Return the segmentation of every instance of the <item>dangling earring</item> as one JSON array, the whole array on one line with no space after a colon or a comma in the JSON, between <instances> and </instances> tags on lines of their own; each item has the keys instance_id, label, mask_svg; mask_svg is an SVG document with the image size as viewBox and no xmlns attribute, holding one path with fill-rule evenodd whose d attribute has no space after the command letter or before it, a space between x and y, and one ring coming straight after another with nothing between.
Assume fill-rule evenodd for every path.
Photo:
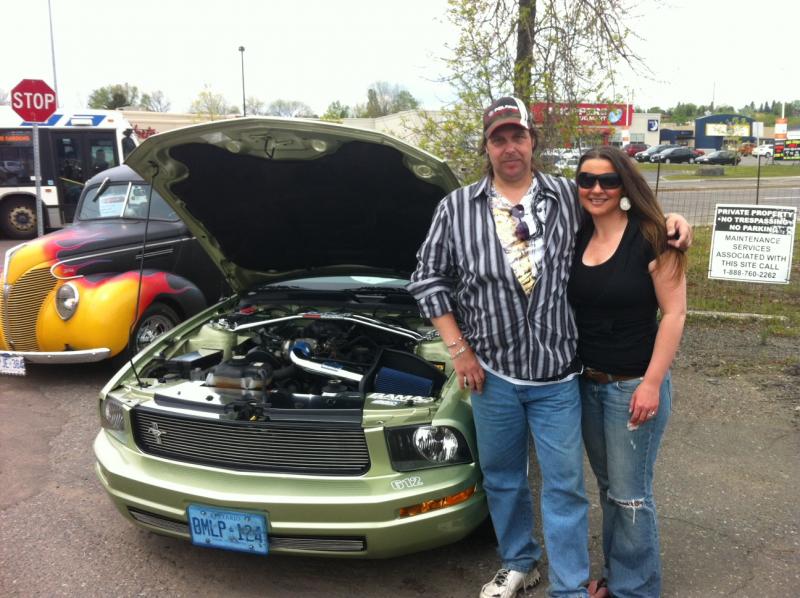
<instances>
[{"instance_id":1,"label":"dangling earring","mask_svg":"<svg viewBox=\"0 0 800 598\"><path fill-rule=\"evenodd\" d=\"M626 196L622 196L624 197L621 197L619 203L619 207L622 211L626 211L630 210L631 206L631 202Z\"/></svg>"}]
</instances>

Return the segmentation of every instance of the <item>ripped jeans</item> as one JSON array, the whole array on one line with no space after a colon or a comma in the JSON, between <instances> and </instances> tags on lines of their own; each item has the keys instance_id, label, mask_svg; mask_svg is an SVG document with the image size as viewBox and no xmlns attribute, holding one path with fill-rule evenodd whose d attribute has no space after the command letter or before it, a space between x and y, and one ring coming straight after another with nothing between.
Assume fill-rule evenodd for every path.
<instances>
[{"instance_id":1,"label":"ripped jeans","mask_svg":"<svg viewBox=\"0 0 800 598\"><path fill-rule=\"evenodd\" d=\"M654 467L660 443L671 412L671 378L668 372L660 388L659 408L656 416L632 431L626 426L630 416L628 410L631 397L642 378L603 384L580 378L582 405L582 433L587 454L598 484L603 517L603 534L604 574L608 581L608 589L615 598L657 598L661 592L661 568L657 514L653 496Z\"/></svg>"}]
</instances>

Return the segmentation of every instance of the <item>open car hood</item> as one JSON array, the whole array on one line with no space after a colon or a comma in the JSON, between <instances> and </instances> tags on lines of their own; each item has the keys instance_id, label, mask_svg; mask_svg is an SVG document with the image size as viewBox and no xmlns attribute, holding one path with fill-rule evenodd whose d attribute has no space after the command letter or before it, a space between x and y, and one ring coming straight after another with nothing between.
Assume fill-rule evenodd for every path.
<instances>
[{"instance_id":1,"label":"open car hood","mask_svg":"<svg viewBox=\"0 0 800 598\"><path fill-rule=\"evenodd\" d=\"M221 269L234 290L241 291L259 283L322 275L350 274L408 276L416 266L415 254L429 227L434 208L440 199L459 184L444 161L382 133L318 121L269 118L243 118L207 123L163 133L146 139L125 162L153 185L182 218Z\"/></svg>"}]
</instances>

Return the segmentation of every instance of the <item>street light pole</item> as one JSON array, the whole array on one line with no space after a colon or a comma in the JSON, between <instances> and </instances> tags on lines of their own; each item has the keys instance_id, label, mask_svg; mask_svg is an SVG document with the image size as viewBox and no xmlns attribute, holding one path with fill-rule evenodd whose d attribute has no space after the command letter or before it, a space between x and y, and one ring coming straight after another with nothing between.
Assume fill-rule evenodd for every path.
<instances>
[{"instance_id":1,"label":"street light pole","mask_svg":"<svg viewBox=\"0 0 800 598\"><path fill-rule=\"evenodd\" d=\"M241 60L242 82L242 94L243 114L246 118L246 111L245 88L244 61L244 55L245 47L240 45L238 49L241 54Z\"/></svg>"}]
</instances>

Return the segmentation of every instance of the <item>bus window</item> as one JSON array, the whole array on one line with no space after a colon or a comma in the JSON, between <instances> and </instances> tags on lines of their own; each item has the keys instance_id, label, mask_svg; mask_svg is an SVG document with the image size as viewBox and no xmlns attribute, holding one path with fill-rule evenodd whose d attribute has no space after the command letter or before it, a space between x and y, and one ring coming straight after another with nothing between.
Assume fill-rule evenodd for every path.
<instances>
[{"instance_id":1,"label":"bus window","mask_svg":"<svg viewBox=\"0 0 800 598\"><path fill-rule=\"evenodd\" d=\"M92 175L96 174L113 166L118 165L115 158L114 147L114 140L112 136L108 138L97 138L91 140L90 152L92 159Z\"/></svg>"},{"instance_id":2,"label":"bus window","mask_svg":"<svg viewBox=\"0 0 800 598\"><path fill-rule=\"evenodd\" d=\"M31 132L23 130L8 130L0 132L0 186L18 186L30 183L33 172L33 145Z\"/></svg>"}]
</instances>

